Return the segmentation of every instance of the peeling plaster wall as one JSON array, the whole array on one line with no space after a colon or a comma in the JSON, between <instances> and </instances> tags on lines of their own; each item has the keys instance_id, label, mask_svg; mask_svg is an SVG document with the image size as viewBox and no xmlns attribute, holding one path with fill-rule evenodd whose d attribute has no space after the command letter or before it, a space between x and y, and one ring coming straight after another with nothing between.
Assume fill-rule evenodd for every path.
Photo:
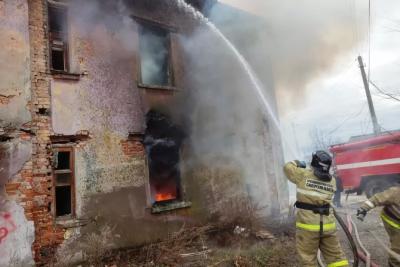
<instances>
[{"instance_id":1,"label":"peeling plaster wall","mask_svg":"<svg viewBox=\"0 0 400 267\"><path fill-rule=\"evenodd\" d=\"M143 131L143 113L139 91L136 85L136 54L132 51L120 51L125 48L120 45L120 41L112 37L116 34L111 32L103 25L98 23L90 35L84 35L77 30L78 26L74 26L74 21L71 21L71 31L73 51L72 57L80 59L78 69L86 73L79 81L68 81L54 79L51 84L52 108L52 121L54 134L72 135L81 130L89 130L91 138L81 147L75 149L75 167L77 215L84 216L81 211L84 204L92 195L111 192L118 189L131 186L144 186L144 169L145 164L143 156L135 157L128 157L124 154L121 143L127 139L130 132ZM132 33L137 32L133 28Z\"/></svg>"},{"instance_id":2,"label":"peeling plaster wall","mask_svg":"<svg viewBox=\"0 0 400 267\"><path fill-rule=\"evenodd\" d=\"M21 170L26 162L30 159L32 151L32 147L31 142L22 140L18 138L6 142L0 143L0 187L4 186L9 180Z\"/></svg>"},{"instance_id":3,"label":"peeling plaster wall","mask_svg":"<svg viewBox=\"0 0 400 267\"><path fill-rule=\"evenodd\" d=\"M23 124L31 120L30 112L28 108L28 102L30 98L30 46L29 41L27 0L4 0L0 2L0 96L0 128L7 126L15 127L19 127Z\"/></svg>"},{"instance_id":4,"label":"peeling plaster wall","mask_svg":"<svg viewBox=\"0 0 400 267\"><path fill-rule=\"evenodd\" d=\"M93 139L85 146L75 149L75 158L77 210L78 217L82 216L87 217L88 209L99 210L88 204L91 198L99 194L105 194L115 192L127 187L144 188L145 178L145 161L143 156L132 157L128 157L122 154L120 142L120 137L111 138L109 133ZM110 138L110 143L104 144L104 138ZM127 201L125 205L129 204Z\"/></svg>"},{"instance_id":5,"label":"peeling plaster wall","mask_svg":"<svg viewBox=\"0 0 400 267\"><path fill-rule=\"evenodd\" d=\"M34 240L34 225L32 221L27 221L24 213L24 209L13 201L7 200L0 192L0 266L34 266L31 247Z\"/></svg>"},{"instance_id":6,"label":"peeling plaster wall","mask_svg":"<svg viewBox=\"0 0 400 267\"><path fill-rule=\"evenodd\" d=\"M15 190L14 185L10 186L26 164L31 158L32 146L29 135L20 131L21 127L28 129L31 118L29 103L31 97L30 88L30 48L28 22L28 5L26 0L1 0L0 5L0 120L1 134L5 134L10 140L0 143L0 266L30 266L34 265L31 247L34 240L34 229L33 222L27 220L23 207L17 204L10 196L5 193L5 189Z\"/></svg>"}]
</instances>

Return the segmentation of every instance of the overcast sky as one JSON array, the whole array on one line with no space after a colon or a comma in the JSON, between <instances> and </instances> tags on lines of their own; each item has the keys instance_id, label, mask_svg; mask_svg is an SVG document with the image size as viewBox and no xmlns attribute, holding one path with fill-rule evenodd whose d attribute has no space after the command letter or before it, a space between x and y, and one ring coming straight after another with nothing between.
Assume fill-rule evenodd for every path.
<instances>
[{"instance_id":1,"label":"overcast sky","mask_svg":"<svg viewBox=\"0 0 400 267\"><path fill-rule=\"evenodd\" d=\"M352 0L341 1L333 0L309 0L295 1L281 0L292 5L302 5L302 11L309 16L315 12L315 16L331 12L333 2L342 5L343 10L351 8L350 12L354 17L353 23L349 23L348 27L353 29L353 36L357 44L336 55L332 61L332 65L308 80L304 90L305 94L298 94L295 105L289 105L282 99L277 98L280 105L280 116L285 146L292 148L285 150L287 159L301 156L305 151L309 152L312 148L313 141L309 134L316 129L334 140L345 141L351 136L372 133L372 127L364 89L358 65L356 59L359 54L363 57L368 70L369 64L371 72L371 80L377 84L383 90L400 94L400 0L371 1L371 35L370 42L371 50L370 65L368 58L368 40L367 36L368 14L368 0ZM386 130L400 129L400 102L385 99L371 86L376 111L379 123ZM274 0L219 0L225 3L265 17L271 7L279 9L280 3ZM339 17L337 24L343 23ZM327 8L323 10L325 2ZM270 4L275 2L275 6ZM334 42L339 40L330 40ZM341 37L340 33L337 38Z\"/></svg>"}]
</instances>

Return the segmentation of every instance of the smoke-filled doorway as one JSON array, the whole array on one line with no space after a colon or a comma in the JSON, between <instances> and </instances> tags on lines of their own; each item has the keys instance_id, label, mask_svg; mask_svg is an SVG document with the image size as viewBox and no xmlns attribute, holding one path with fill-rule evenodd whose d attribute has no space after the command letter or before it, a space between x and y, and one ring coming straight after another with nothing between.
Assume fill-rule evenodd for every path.
<instances>
[{"instance_id":1,"label":"smoke-filled doorway","mask_svg":"<svg viewBox=\"0 0 400 267\"><path fill-rule=\"evenodd\" d=\"M173 124L167 116L155 110L151 110L146 115L146 129L144 139L144 143L147 154L149 170L149 180L152 203L166 203L181 199L180 174L180 151L184 136L183 132L177 125Z\"/></svg>"}]
</instances>

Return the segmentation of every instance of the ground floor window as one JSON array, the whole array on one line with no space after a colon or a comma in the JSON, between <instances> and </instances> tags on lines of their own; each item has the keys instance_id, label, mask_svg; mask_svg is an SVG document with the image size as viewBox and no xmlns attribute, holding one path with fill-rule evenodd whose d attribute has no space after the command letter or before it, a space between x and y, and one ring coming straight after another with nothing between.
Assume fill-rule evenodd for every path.
<instances>
[{"instance_id":1,"label":"ground floor window","mask_svg":"<svg viewBox=\"0 0 400 267\"><path fill-rule=\"evenodd\" d=\"M146 129L144 139L144 143L147 155L149 170L149 180L152 203L164 203L179 200L181 200L182 196L180 181L180 151L184 135L182 130L177 125L173 124L167 116L156 111L149 111L146 116Z\"/></svg>"},{"instance_id":2,"label":"ground floor window","mask_svg":"<svg viewBox=\"0 0 400 267\"><path fill-rule=\"evenodd\" d=\"M54 188L54 213L56 217L64 216L69 215L74 215L74 198L75 194L74 189L74 156L72 147L58 147L54 149Z\"/></svg>"}]
</instances>

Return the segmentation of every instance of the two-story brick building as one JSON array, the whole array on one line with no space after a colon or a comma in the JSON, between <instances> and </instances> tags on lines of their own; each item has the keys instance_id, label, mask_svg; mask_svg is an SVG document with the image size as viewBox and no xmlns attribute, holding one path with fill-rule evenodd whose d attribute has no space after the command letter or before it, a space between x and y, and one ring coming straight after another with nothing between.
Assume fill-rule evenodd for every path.
<instances>
[{"instance_id":1,"label":"two-story brick building","mask_svg":"<svg viewBox=\"0 0 400 267\"><path fill-rule=\"evenodd\" d=\"M211 220L228 220L243 201L250 200L263 207L263 216L273 216L286 207L287 196L286 185L280 173L282 154L278 132L263 114L242 67L220 39L204 25L195 20L188 11L170 1L157 0L125 1L0 0L0 154L0 264L9 265L16 261L26 264L49 262L59 247L68 240L79 243L79 238L106 225L111 226L115 238L112 242L118 247L133 246L161 238L184 223L199 223ZM216 3L211 1L189 1L199 9L210 11ZM229 32L235 40L235 32Z\"/></svg>"}]
</instances>

